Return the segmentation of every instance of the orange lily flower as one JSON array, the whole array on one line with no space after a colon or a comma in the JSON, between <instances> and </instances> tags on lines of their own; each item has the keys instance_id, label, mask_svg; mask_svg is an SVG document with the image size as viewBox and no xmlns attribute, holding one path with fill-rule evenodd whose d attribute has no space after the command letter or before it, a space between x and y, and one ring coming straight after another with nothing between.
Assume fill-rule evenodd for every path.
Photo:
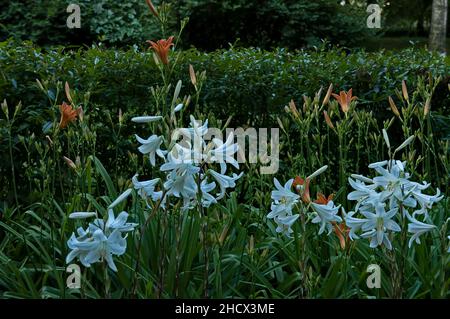
<instances>
[{"instance_id":1,"label":"orange lily flower","mask_svg":"<svg viewBox=\"0 0 450 319\"><path fill-rule=\"evenodd\" d=\"M333 223L333 229L338 238L340 243L341 249L345 249L346 245L349 240L349 234L350 230L346 225L344 221L343 223L337 224L338 223Z\"/></svg>"},{"instance_id":2,"label":"orange lily flower","mask_svg":"<svg viewBox=\"0 0 450 319\"><path fill-rule=\"evenodd\" d=\"M329 202L333 200L334 194L330 194L328 197L328 198L323 194L319 192L317 195L317 199L314 202L321 205L327 205L328 203Z\"/></svg>"},{"instance_id":3,"label":"orange lily flower","mask_svg":"<svg viewBox=\"0 0 450 319\"><path fill-rule=\"evenodd\" d=\"M172 36L167 39L167 40L163 39L159 40L155 43L155 42L149 40L147 41L151 46L152 48L156 53L163 64L166 65L169 63L168 56L170 48L170 47L174 45L173 42L174 37Z\"/></svg>"},{"instance_id":4,"label":"orange lily flower","mask_svg":"<svg viewBox=\"0 0 450 319\"><path fill-rule=\"evenodd\" d=\"M60 121L59 126L62 129L66 127L70 123L76 120L79 115L81 111L81 108L75 109L70 105L66 104L68 103L63 102L60 106L61 117Z\"/></svg>"},{"instance_id":5,"label":"orange lily flower","mask_svg":"<svg viewBox=\"0 0 450 319\"><path fill-rule=\"evenodd\" d=\"M334 93L332 94L335 99L337 100L340 105L343 112L346 113L349 111L349 108L352 101L357 99L357 96L352 96L352 90L351 88L348 92L342 91L341 91L339 95Z\"/></svg>"},{"instance_id":6,"label":"orange lily flower","mask_svg":"<svg viewBox=\"0 0 450 319\"><path fill-rule=\"evenodd\" d=\"M293 185L294 189L300 194L303 202L306 203L311 203L309 187L310 181L311 180L307 179L305 180L299 176L297 176L294 180Z\"/></svg>"}]
</instances>

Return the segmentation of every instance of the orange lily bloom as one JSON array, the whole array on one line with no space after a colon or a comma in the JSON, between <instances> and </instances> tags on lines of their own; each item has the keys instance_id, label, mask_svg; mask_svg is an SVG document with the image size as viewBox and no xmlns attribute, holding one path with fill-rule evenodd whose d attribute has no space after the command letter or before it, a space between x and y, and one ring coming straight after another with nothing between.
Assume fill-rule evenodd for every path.
<instances>
[{"instance_id":1,"label":"orange lily bloom","mask_svg":"<svg viewBox=\"0 0 450 319\"><path fill-rule=\"evenodd\" d=\"M307 179L305 180L299 176L297 176L294 180L293 185L294 189L300 194L303 202L306 203L311 203L309 187L310 181L311 180Z\"/></svg>"},{"instance_id":2,"label":"orange lily bloom","mask_svg":"<svg viewBox=\"0 0 450 319\"><path fill-rule=\"evenodd\" d=\"M62 129L66 127L70 123L76 120L79 115L81 111L81 108L75 109L70 105L66 104L68 103L63 102L60 106L61 117L60 121L59 126Z\"/></svg>"},{"instance_id":3,"label":"orange lily bloom","mask_svg":"<svg viewBox=\"0 0 450 319\"><path fill-rule=\"evenodd\" d=\"M328 203L329 202L333 200L334 194L330 194L328 197L328 198L323 194L319 192L317 195L317 199L314 202L321 205L327 205Z\"/></svg>"},{"instance_id":4,"label":"orange lily bloom","mask_svg":"<svg viewBox=\"0 0 450 319\"><path fill-rule=\"evenodd\" d=\"M342 91L341 91L339 95L334 93L332 94L335 99L337 100L340 105L343 112L346 113L349 111L349 108L352 101L357 99L357 96L352 96L352 90L351 88L348 92Z\"/></svg>"},{"instance_id":5,"label":"orange lily bloom","mask_svg":"<svg viewBox=\"0 0 450 319\"><path fill-rule=\"evenodd\" d=\"M340 243L341 249L345 249L346 245L349 240L349 234L350 230L346 225L344 221L343 223L337 224L338 223L333 223L333 229L338 238Z\"/></svg>"},{"instance_id":6,"label":"orange lily bloom","mask_svg":"<svg viewBox=\"0 0 450 319\"><path fill-rule=\"evenodd\" d=\"M173 42L174 37L172 36L167 39L167 40L163 39L159 40L155 43L155 42L149 40L147 41L151 46L152 48L156 53L163 64L166 65L169 63L168 56L170 48L170 47L174 45Z\"/></svg>"}]
</instances>

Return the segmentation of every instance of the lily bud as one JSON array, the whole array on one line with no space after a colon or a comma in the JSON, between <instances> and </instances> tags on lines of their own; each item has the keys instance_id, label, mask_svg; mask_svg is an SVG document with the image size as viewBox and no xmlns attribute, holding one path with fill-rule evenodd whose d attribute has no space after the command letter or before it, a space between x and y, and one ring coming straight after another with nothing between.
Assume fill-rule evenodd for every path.
<instances>
[{"instance_id":1,"label":"lily bud","mask_svg":"<svg viewBox=\"0 0 450 319\"><path fill-rule=\"evenodd\" d=\"M286 113L291 113L291 111L289 107L287 106L285 106L284 109Z\"/></svg>"},{"instance_id":2,"label":"lily bud","mask_svg":"<svg viewBox=\"0 0 450 319\"><path fill-rule=\"evenodd\" d=\"M384 128L382 131L383 137L386 143L386 144L390 150L391 145L390 147L390 143L388 135L386 130Z\"/></svg>"},{"instance_id":3,"label":"lily bud","mask_svg":"<svg viewBox=\"0 0 450 319\"><path fill-rule=\"evenodd\" d=\"M402 93L405 100L408 101L409 99L408 91L407 88L406 83L403 79L402 82Z\"/></svg>"},{"instance_id":4,"label":"lily bud","mask_svg":"<svg viewBox=\"0 0 450 319\"><path fill-rule=\"evenodd\" d=\"M300 115L296 106L294 100L291 100L289 103L289 107L291 111L295 117L299 117Z\"/></svg>"},{"instance_id":5,"label":"lily bud","mask_svg":"<svg viewBox=\"0 0 450 319\"><path fill-rule=\"evenodd\" d=\"M332 93L333 91L333 84L330 84L330 85L327 92L325 97L322 103L322 106L327 105L329 101Z\"/></svg>"},{"instance_id":6,"label":"lily bud","mask_svg":"<svg viewBox=\"0 0 450 319\"><path fill-rule=\"evenodd\" d=\"M427 116L430 110L431 106L431 99L429 98L427 98L424 109L424 116Z\"/></svg>"},{"instance_id":7,"label":"lily bud","mask_svg":"<svg viewBox=\"0 0 450 319\"><path fill-rule=\"evenodd\" d=\"M68 83L66 80L65 85L65 93L68 100L71 104L73 103L72 96L71 98L70 92L70 88Z\"/></svg>"},{"instance_id":8,"label":"lily bud","mask_svg":"<svg viewBox=\"0 0 450 319\"><path fill-rule=\"evenodd\" d=\"M47 141L48 141L50 146L53 146L53 142L49 135L44 136L46 137Z\"/></svg>"},{"instance_id":9,"label":"lily bud","mask_svg":"<svg viewBox=\"0 0 450 319\"><path fill-rule=\"evenodd\" d=\"M395 153L396 153L401 150L407 146L414 140L415 136L413 136L415 135L411 136L402 143L395 151Z\"/></svg>"},{"instance_id":10,"label":"lily bud","mask_svg":"<svg viewBox=\"0 0 450 319\"><path fill-rule=\"evenodd\" d=\"M77 166L76 165L72 160L65 156L63 156L63 158L67 165L71 168L75 170L77 169Z\"/></svg>"},{"instance_id":11,"label":"lily bud","mask_svg":"<svg viewBox=\"0 0 450 319\"><path fill-rule=\"evenodd\" d=\"M84 219L92 217L97 216L97 213L95 212L73 212L75 213L71 213L69 216L70 219Z\"/></svg>"},{"instance_id":12,"label":"lily bud","mask_svg":"<svg viewBox=\"0 0 450 319\"><path fill-rule=\"evenodd\" d=\"M39 79L36 79L37 84L40 90L41 89L44 93L45 91L45 90L42 84Z\"/></svg>"},{"instance_id":13,"label":"lily bud","mask_svg":"<svg viewBox=\"0 0 450 319\"><path fill-rule=\"evenodd\" d=\"M322 167L317 170L312 174L305 179L310 180L326 171L328 167L327 165L326 165Z\"/></svg>"},{"instance_id":14,"label":"lily bud","mask_svg":"<svg viewBox=\"0 0 450 319\"><path fill-rule=\"evenodd\" d=\"M334 130L335 128L327 112L328 111L323 111L326 123L330 128Z\"/></svg>"},{"instance_id":15,"label":"lily bud","mask_svg":"<svg viewBox=\"0 0 450 319\"><path fill-rule=\"evenodd\" d=\"M399 111L394 102L392 98L389 95L389 102L391 109L396 116L400 117L400 115Z\"/></svg>"},{"instance_id":16,"label":"lily bud","mask_svg":"<svg viewBox=\"0 0 450 319\"><path fill-rule=\"evenodd\" d=\"M189 70L191 82L195 87L197 85L197 81L195 72L193 67L190 63L189 68Z\"/></svg>"},{"instance_id":17,"label":"lily bud","mask_svg":"<svg viewBox=\"0 0 450 319\"><path fill-rule=\"evenodd\" d=\"M151 0L146 0L146 2L150 10L154 16L158 18L159 16L159 15L156 9Z\"/></svg>"},{"instance_id":18,"label":"lily bud","mask_svg":"<svg viewBox=\"0 0 450 319\"><path fill-rule=\"evenodd\" d=\"M5 98L3 102L1 105L1 107L6 117L9 118L9 113L8 106Z\"/></svg>"},{"instance_id":19,"label":"lily bud","mask_svg":"<svg viewBox=\"0 0 450 319\"><path fill-rule=\"evenodd\" d=\"M112 209L113 208L119 204L123 201L131 194L132 190L131 188L125 191L116 199L108 206L108 209Z\"/></svg>"},{"instance_id":20,"label":"lily bud","mask_svg":"<svg viewBox=\"0 0 450 319\"><path fill-rule=\"evenodd\" d=\"M254 249L254 239L253 235L250 236L249 244L249 248L248 248L250 256L253 253Z\"/></svg>"},{"instance_id":21,"label":"lily bud","mask_svg":"<svg viewBox=\"0 0 450 319\"><path fill-rule=\"evenodd\" d=\"M120 125L123 121L123 116L121 108L119 108L118 118L119 120Z\"/></svg>"},{"instance_id":22,"label":"lily bud","mask_svg":"<svg viewBox=\"0 0 450 319\"><path fill-rule=\"evenodd\" d=\"M83 122L84 118L84 111L81 105L78 110L78 115L80 122Z\"/></svg>"}]
</instances>

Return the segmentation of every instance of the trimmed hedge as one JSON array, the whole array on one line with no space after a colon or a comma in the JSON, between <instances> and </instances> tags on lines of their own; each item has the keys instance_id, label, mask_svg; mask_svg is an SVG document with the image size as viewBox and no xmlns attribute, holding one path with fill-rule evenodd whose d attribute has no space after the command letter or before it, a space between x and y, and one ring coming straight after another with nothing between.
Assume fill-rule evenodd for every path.
<instances>
[{"instance_id":1,"label":"trimmed hedge","mask_svg":"<svg viewBox=\"0 0 450 319\"><path fill-rule=\"evenodd\" d=\"M192 64L196 70L205 70L208 78L201 97L205 108L223 119L234 114L234 124L269 125L275 123L273 115L280 114L291 97L300 103L303 94L311 96L321 87L326 88L332 82L335 86L335 91L352 88L359 98L360 106L376 110L381 118L392 115L388 109L387 97L395 94L403 79L407 81L409 88L414 86L418 76L431 72L435 76L442 76L443 80L434 97L432 108L448 115L450 98L447 86L450 72L449 60L424 50L408 49L397 53L385 52L369 53L362 51L347 52L341 49L291 52L281 49L270 52L258 49L249 48L236 50L225 50L208 53L191 50L182 52L176 77L183 80L183 94L193 93L193 89L189 82L188 65ZM57 81L67 81L77 90L90 94L90 105L115 112L120 108L125 112L139 114L152 111L149 87L160 83L160 75L149 52L135 47L123 52L95 46L85 50L71 51L61 48L45 51L28 42L18 45L13 42L1 42L0 47L0 99L6 99L12 105L21 101L33 115L30 120L38 123L43 110L48 109L48 100L36 86L36 79L49 82L49 88L55 88Z\"/></svg>"}]
</instances>

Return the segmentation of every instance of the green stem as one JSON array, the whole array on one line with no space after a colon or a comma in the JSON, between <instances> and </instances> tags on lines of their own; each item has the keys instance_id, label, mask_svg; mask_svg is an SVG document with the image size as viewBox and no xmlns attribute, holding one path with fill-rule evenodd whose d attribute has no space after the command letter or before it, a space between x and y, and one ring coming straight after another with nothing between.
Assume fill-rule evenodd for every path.
<instances>
[{"instance_id":1,"label":"green stem","mask_svg":"<svg viewBox=\"0 0 450 319\"><path fill-rule=\"evenodd\" d=\"M15 174L14 161L12 147L12 123L11 123L8 130L9 138L9 153L11 165L11 170L13 187L14 195L16 206L17 208L19 205L17 191L16 181Z\"/></svg>"}]
</instances>

